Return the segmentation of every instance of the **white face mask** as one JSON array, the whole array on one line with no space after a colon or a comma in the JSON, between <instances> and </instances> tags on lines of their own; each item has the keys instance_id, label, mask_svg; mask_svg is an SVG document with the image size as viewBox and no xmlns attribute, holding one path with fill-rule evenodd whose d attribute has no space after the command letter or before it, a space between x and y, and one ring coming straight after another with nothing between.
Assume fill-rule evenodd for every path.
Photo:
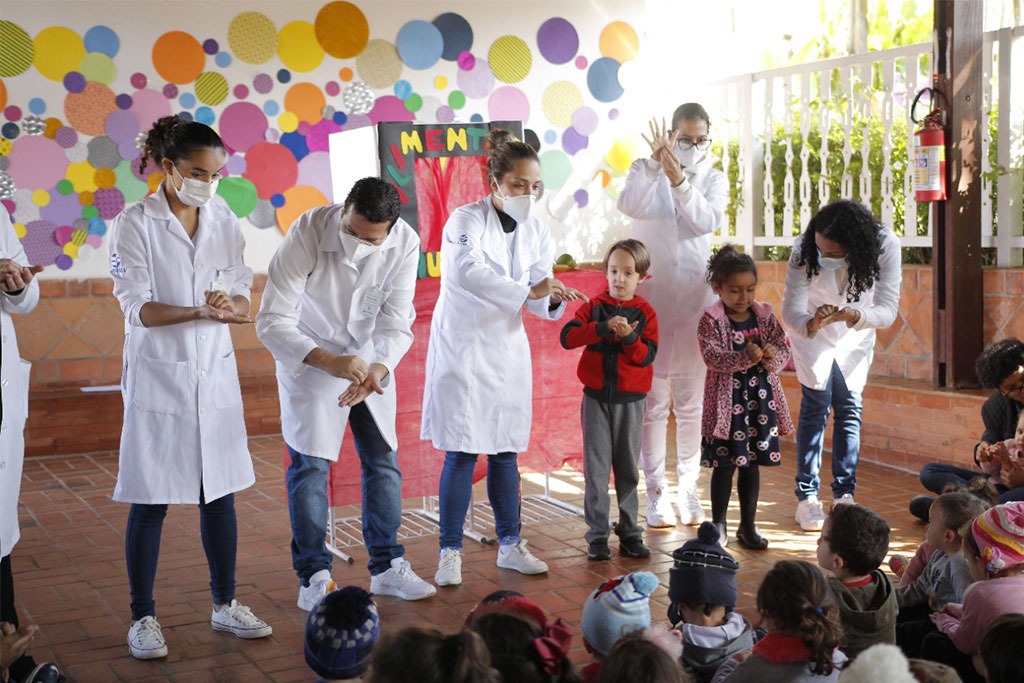
<instances>
[{"instance_id":1,"label":"white face mask","mask_svg":"<svg viewBox=\"0 0 1024 683\"><path fill-rule=\"evenodd\" d=\"M379 251L381 245L372 244L364 241L351 234L341 231L341 238L346 244L347 251L351 254L351 260L354 262L360 262L368 256Z\"/></svg>"},{"instance_id":2,"label":"white face mask","mask_svg":"<svg viewBox=\"0 0 1024 683\"><path fill-rule=\"evenodd\" d=\"M206 205L215 195L219 183L219 179L215 179L210 182L205 182L194 179L187 179L182 176L175 166L172 166L176 175L181 178L182 184L180 188L176 186L177 196L180 202L186 206L199 207Z\"/></svg>"},{"instance_id":3,"label":"white face mask","mask_svg":"<svg viewBox=\"0 0 1024 683\"><path fill-rule=\"evenodd\" d=\"M683 167L687 169L691 169L703 161L706 157L705 152L698 150L696 146L691 146L690 149L684 149L680 143L677 155Z\"/></svg>"},{"instance_id":4,"label":"white face mask","mask_svg":"<svg viewBox=\"0 0 1024 683\"><path fill-rule=\"evenodd\" d=\"M502 193L500 187L495 179L498 195L503 201L503 207L502 211L515 220L517 224L525 223L528 219L536 200L536 196L531 194L512 196L507 196Z\"/></svg>"},{"instance_id":5,"label":"white face mask","mask_svg":"<svg viewBox=\"0 0 1024 683\"><path fill-rule=\"evenodd\" d=\"M817 252L819 265L823 270L834 271L840 269L846 264L846 258L831 258L823 257L820 248Z\"/></svg>"}]
</instances>

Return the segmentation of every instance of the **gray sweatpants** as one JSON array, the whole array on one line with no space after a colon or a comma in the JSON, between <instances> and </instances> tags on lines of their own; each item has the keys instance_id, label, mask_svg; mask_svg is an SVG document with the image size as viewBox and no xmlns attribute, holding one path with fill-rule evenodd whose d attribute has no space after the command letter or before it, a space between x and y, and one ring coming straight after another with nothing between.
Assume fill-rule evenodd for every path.
<instances>
[{"instance_id":1,"label":"gray sweatpants","mask_svg":"<svg viewBox=\"0 0 1024 683\"><path fill-rule=\"evenodd\" d=\"M637 523L638 511L637 487L639 476L638 470L646 400L639 400L623 404L603 402L584 394L581 410L583 434L585 491L584 510L588 531L585 537L588 543L608 538L609 532L610 497L608 493L610 473L614 473L619 516L616 532L620 539L642 538L642 531Z\"/></svg>"}]
</instances>

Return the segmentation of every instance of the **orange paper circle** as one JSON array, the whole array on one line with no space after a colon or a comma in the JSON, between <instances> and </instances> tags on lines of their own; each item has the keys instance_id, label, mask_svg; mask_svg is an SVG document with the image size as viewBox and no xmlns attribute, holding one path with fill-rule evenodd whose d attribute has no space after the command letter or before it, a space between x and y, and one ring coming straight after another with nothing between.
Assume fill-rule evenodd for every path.
<instances>
[{"instance_id":1,"label":"orange paper circle","mask_svg":"<svg viewBox=\"0 0 1024 683\"><path fill-rule=\"evenodd\" d=\"M89 81L80 93L69 93L65 98L64 111L69 123L74 128L80 133L96 136L105 134L105 122L108 115L117 108L115 100L115 93L107 86L100 83Z\"/></svg>"},{"instance_id":2,"label":"orange paper circle","mask_svg":"<svg viewBox=\"0 0 1024 683\"><path fill-rule=\"evenodd\" d=\"M286 111L294 113L300 121L306 121L310 123L318 123L322 117L322 111L326 103L323 91L318 87L310 83L296 83L287 91L284 101L284 106Z\"/></svg>"},{"instance_id":3,"label":"orange paper circle","mask_svg":"<svg viewBox=\"0 0 1024 683\"><path fill-rule=\"evenodd\" d=\"M334 57L345 59L354 57L361 53L369 40L369 25L363 12L354 4L342 1L327 3L318 13L314 25L317 40L326 53Z\"/></svg>"},{"instance_id":4,"label":"orange paper circle","mask_svg":"<svg viewBox=\"0 0 1024 683\"><path fill-rule=\"evenodd\" d=\"M102 168L97 170L94 176L94 181L98 188L105 189L113 187L115 184L117 179L114 170L109 168Z\"/></svg>"},{"instance_id":5,"label":"orange paper circle","mask_svg":"<svg viewBox=\"0 0 1024 683\"><path fill-rule=\"evenodd\" d=\"M296 218L309 209L325 205L329 203L327 199L320 190L311 186L297 185L284 191L285 204L276 210L278 225L282 233L286 234Z\"/></svg>"},{"instance_id":6,"label":"orange paper circle","mask_svg":"<svg viewBox=\"0 0 1024 683\"><path fill-rule=\"evenodd\" d=\"M204 71L206 56L200 43L190 34L180 31L171 31L160 36L154 44L152 51L152 60L155 68L159 75L170 83L181 84L187 84L193 82Z\"/></svg>"},{"instance_id":7,"label":"orange paper circle","mask_svg":"<svg viewBox=\"0 0 1024 683\"><path fill-rule=\"evenodd\" d=\"M6 87L3 80L0 78L0 111L6 107L7 97L7 92Z\"/></svg>"},{"instance_id":8,"label":"orange paper circle","mask_svg":"<svg viewBox=\"0 0 1024 683\"><path fill-rule=\"evenodd\" d=\"M630 24L620 21L610 22L602 31L599 40L599 48L602 56L613 58L621 64L635 58L639 49L639 38L635 30Z\"/></svg>"}]
</instances>

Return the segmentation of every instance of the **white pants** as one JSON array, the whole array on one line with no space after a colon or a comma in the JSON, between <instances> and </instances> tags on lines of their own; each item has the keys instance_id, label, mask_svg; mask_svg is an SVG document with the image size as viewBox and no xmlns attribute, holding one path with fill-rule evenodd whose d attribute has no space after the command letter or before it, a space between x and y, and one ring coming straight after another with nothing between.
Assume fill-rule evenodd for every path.
<instances>
[{"instance_id":1,"label":"white pants","mask_svg":"<svg viewBox=\"0 0 1024 683\"><path fill-rule=\"evenodd\" d=\"M699 474L702 406L705 376L666 379L655 377L648 395L643 430L641 465L645 477L648 494L658 488L667 490L665 475L668 418L671 407L676 419L676 438L677 472L680 491L695 490Z\"/></svg>"}]
</instances>

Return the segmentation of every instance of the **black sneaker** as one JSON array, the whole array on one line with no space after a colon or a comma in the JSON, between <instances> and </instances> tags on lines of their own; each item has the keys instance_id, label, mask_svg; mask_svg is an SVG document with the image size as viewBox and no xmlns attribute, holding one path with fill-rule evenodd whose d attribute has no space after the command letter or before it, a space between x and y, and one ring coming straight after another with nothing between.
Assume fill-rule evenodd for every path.
<instances>
[{"instance_id":1,"label":"black sneaker","mask_svg":"<svg viewBox=\"0 0 1024 683\"><path fill-rule=\"evenodd\" d=\"M641 538L636 537L632 538L624 539L620 540L619 551L620 555L633 558L645 558L650 557L651 553L649 548L644 544Z\"/></svg>"},{"instance_id":2,"label":"black sneaker","mask_svg":"<svg viewBox=\"0 0 1024 683\"><path fill-rule=\"evenodd\" d=\"M55 664L47 662L38 665L23 679L21 683L57 683L63 678L59 670Z\"/></svg>"},{"instance_id":3,"label":"black sneaker","mask_svg":"<svg viewBox=\"0 0 1024 683\"><path fill-rule=\"evenodd\" d=\"M606 561L611 559L611 555L607 541L603 539L590 542L588 546L588 560L595 561Z\"/></svg>"}]
</instances>

